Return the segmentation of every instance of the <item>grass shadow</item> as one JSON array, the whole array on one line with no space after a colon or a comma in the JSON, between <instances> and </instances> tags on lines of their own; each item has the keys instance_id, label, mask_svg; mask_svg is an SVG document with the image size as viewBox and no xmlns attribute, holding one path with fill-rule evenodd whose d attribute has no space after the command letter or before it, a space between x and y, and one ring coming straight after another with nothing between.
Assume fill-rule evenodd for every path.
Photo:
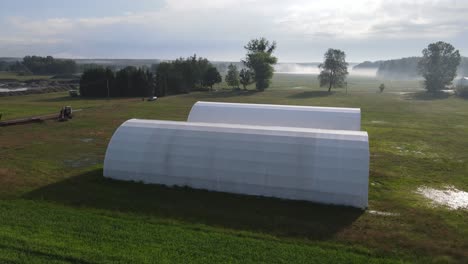
<instances>
[{"instance_id":1,"label":"grass shadow","mask_svg":"<svg viewBox=\"0 0 468 264\"><path fill-rule=\"evenodd\" d=\"M434 93L429 93L424 91L422 92L409 93L404 95L404 99L409 100L423 100L427 101L436 100L441 100L449 98L451 95L448 93L444 92Z\"/></svg>"},{"instance_id":2,"label":"grass shadow","mask_svg":"<svg viewBox=\"0 0 468 264\"><path fill-rule=\"evenodd\" d=\"M334 92L320 91L306 91L299 93L290 95L288 98L293 99L302 99L318 97L326 97L331 95L335 93Z\"/></svg>"},{"instance_id":3,"label":"grass shadow","mask_svg":"<svg viewBox=\"0 0 468 264\"><path fill-rule=\"evenodd\" d=\"M93 208L146 215L163 218L175 219L181 221L232 229L260 232L279 236L298 237L312 239L327 239L351 224L363 214L362 210L349 207L321 205L303 201L291 201L272 198L249 196L207 191L180 187L170 187L112 180L102 177L102 168L75 176L33 191L24 196L28 199L52 201L71 206Z\"/></svg>"}]
</instances>

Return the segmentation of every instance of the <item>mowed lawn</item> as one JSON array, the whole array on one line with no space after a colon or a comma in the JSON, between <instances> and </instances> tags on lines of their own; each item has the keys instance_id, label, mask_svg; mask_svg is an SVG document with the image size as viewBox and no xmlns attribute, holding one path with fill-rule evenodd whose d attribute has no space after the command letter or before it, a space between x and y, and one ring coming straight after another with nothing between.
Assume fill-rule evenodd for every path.
<instances>
[{"instance_id":1,"label":"mowed lawn","mask_svg":"<svg viewBox=\"0 0 468 264\"><path fill-rule=\"evenodd\" d=\"M451 185L468 192L468 101L455 98L430 98L421 93L409 94L403 93L420 89L419 82L400 82L386 83L386 92L380 95L376 90L381 81L363 78L349 79L348 95L343 89L329 94L318 88L314 77L302 75L276 75L271 89L261 93L228 91L200 92L162 98L155 102L145 102L141 98L105 99L72 99L65 93L60 93L0 98L0 109L4 120L57 112L65 105L84 109L68 122L47 121L43 123L6 127L0 127L0 263L70 263L136 262L141 263L348 263L468 263L468 211L436 207L415 192L419 186L440 187ZM362 108L362 127L369 133L371 154L369 210L365 211L345 207L321 205L305 202L237 195L109 180L102 177L102 164L107 144L116 128L128 118L142 118L185 121L191 107L197 100L258 103L358 107Z\"/></svg>"}]
</instances>

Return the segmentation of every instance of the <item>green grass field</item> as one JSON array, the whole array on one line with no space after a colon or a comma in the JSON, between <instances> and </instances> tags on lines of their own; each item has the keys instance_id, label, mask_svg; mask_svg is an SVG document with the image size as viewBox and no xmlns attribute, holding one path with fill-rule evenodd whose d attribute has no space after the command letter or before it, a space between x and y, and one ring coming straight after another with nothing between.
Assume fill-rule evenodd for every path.
<instances>
[{"instance_id":1,"label":"green grass field","mask_svg":"<svg viewBox=\"0 0 468 264\"><path fill-rule=\"evenodd\" d=\"M261 92L234 92L224 89L214 92L201 92L161 98L156 102L143 102L141 98L105 99L76 99L68 97L67 93L57 93L0 98L0 113L7 119L58 112L61 106L66 105L84 109L71 121L62 123L51 121L42 123L0 128L0 263L7 263L115 263L227 263L437 263L468 263L468 211L435 207L414 191L421 185L436 187L452 185L462 190L468 191L468 101L454 97L430 98L422 93L405 94L421 89L417 81L386 82L386 93L377 93L380 80L350 77L347 95L342 88L329 95L318 88L315 77L306 75L275 75L271 89ZM362 127L369 133L371 154L369 210L394 214L381 215L345 207L327 206L304 202L255 197L116 181L102 178L102 164L107 144L116 128L128 118L142 118L172 120L186 120L191 107L198 100L235 102L360 107L362 111Z\"/></svg>"}]
</instances>

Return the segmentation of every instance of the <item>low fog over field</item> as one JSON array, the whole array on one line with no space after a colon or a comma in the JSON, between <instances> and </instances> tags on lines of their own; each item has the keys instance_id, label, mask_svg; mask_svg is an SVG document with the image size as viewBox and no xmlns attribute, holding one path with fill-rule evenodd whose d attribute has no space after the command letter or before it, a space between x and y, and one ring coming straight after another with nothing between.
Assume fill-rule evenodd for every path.
<instances>
[{"instance_id":1,"label":"low fog over field","mask_svg":"<svg viewBox=\"0 0 468 264\"><path fill-rule=\"evenodd\" d=\"M320 63L317 62L313 63L280 63L274 66L276 73L299 74L314 74L318 75L320 73L320 69L318 67ZM375 77L378 69L376 68L354 69L354 66L358 65L358 63L350 63L348 69L350 75L354 76L358 76Z\"/></svg>"}]
</instances>

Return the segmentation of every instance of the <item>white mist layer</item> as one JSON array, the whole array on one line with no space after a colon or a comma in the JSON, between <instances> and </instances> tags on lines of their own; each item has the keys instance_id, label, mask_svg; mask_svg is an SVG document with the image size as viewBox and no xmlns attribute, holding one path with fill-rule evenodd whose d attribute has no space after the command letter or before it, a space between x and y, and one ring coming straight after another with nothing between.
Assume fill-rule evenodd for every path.
<instances>
[{"instance_id":1,"label":"white mist layer","mask_svg":"<svg viewBox=\"0 0 468 264\"><path fill-rule=\"evenodd\" d=\"M0 92L13 92L26 91L30 89L31 88L13 88L9 89L5 88L0 88Z\"/></svg>"},{"instance_id":2,"label":"white mist layer","mask_svg":"<svg viewBox=\"0 0 468 264\"><path fill-rule=\"evenodd\" d=\"M290 74L312 74L317 75L320 73L320 69L318 67L319 63L279 63L274 66L275 73ZM350 64L348 68L350 75L355 76L372 77L376 77L377 70L376 68L366 69L353 69L354 64Z\"/></svg>"}]
</instances>

